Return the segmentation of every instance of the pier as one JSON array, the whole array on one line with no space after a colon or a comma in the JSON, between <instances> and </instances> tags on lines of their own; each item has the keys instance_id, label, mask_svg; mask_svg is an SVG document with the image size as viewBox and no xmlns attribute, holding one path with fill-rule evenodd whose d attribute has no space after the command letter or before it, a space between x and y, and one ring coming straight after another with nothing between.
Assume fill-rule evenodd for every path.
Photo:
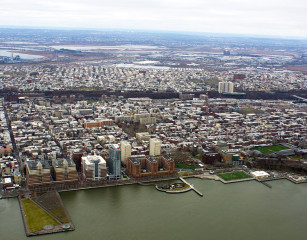
<instances>
[{"instance_id":1,"label":"pier","mask_svg":"<svg viewBox=\"0 0 307 240\"><path fill-rule=\"evenodd\" d=\"M269 188L272 188L272 186L268 183L262 180L257 179L255 180L263 184Z\"/></svg>"},{"instance_id":2,"label":"pier","mask_svg":"<svg viewBox=\"0 0 307 240\"><path fill-rule=\"evenodd\" d=\"M203 194L194 187L195 186L189 183L181 177L179 177L180 180L186 184L189 185L192 190L196 192L199 196L203 197Z\"/></svg>"}]
</instances>

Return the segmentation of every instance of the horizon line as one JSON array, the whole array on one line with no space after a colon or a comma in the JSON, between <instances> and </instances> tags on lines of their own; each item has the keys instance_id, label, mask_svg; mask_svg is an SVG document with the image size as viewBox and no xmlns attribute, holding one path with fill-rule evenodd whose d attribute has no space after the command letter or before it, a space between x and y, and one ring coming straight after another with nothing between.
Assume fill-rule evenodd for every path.
<instances>
[{"instance_id":1,"label":"horizon line","mask_svg":"<svg viewBox=\"0 0 307 240\"><path fill-rule=\"evenodd\" d=\"M211 32L197 32L193 31L173 30L165 30L143 29L139 29L117 28L102 28L80 27L70 27L66 26L62 27L54 26L31 26L9 25L0 25L0 29L22 29L45 30L60 30L65 31L63 30L78 31L108 31L131 32L137 32L160 33L180 34L199 35L214 35L222 37L231 36L241 37L260 38L272 39L295 40L307 40L307 35L306 37L300 36L292 36L270 35L255 34L239 33L233 33Z\"/></svg>"}]
</instances>

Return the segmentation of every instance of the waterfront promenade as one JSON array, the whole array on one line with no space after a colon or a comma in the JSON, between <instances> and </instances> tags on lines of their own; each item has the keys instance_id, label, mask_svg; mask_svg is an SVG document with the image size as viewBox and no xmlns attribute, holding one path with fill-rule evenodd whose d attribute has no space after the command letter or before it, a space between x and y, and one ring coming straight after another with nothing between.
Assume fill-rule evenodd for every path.
<instances>
[{"instance_id":1,"label":"waterfront promenade","mask_svg":"<svg viewBox=\"0 0 307 240\"><path fill-rule=\"evenodd\" d=\"M89 189L107 187L120 186L136 184L141 183L147 183L178 179L179 177L188 178L194 177L196 178L220 181L226 184L238 182L255 180L255 178L242 179L238 180L230 181L225 181L219 177L215 174L209 174L209 172L203 172L199 174L193 174L185 176L178 174L171 174L163 176L156 178L153 177L149 178L129 179L123 180L115 180L93 181L80 181L72 183L70 182L53 182L46 184L33 185L26 189L25 188L21 189L8 191L4 191L0 192L0 198L13 198L18 196L20 192L28 191L29 192L42 192L55 191L62 192L82 190ZM266 178L261 178L257 181L271 181L275 180L286 179L296 184L307 183L307 178L305 177L296 178L288 174L288 175L275 176L271 176Z\"/></svg>"},{"instance_id":2,"label":"waterfront promenade","mask_svg":"<svg viewBox=\"0 0 307 240\"><path fill-rule=\"evenodd\" d=\"M296 184L307 183L307 177L302 177L296 178L294 177L290 174L278 176L271 176L263 178L248 178L235 180L227 181L224 180L215 174L212 175L207 172L204 172L204 173L196 175L190 176L188 177L195 177L195 178L211 180L220 181L225 184L232 183L242 182L256 180L260 182L269 181L280 180L285 179L291 182Z\"/></svg>"}]
</instances>

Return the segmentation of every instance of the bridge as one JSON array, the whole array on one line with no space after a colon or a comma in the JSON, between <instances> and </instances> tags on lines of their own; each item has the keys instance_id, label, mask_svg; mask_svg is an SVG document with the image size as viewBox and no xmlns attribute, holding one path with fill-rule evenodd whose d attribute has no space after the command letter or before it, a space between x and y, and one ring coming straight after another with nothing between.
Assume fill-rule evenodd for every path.
<instances>
[{"instance_id":1,"label":"bridge","mask_svg":"<svg viewBox=\"0 0 307 240\"><path fill-rule=\"evenodd\" d=\"M307 102L307 99L296 95L294 95L292 96L304 102Z\"/></svg>"}]
</instances>

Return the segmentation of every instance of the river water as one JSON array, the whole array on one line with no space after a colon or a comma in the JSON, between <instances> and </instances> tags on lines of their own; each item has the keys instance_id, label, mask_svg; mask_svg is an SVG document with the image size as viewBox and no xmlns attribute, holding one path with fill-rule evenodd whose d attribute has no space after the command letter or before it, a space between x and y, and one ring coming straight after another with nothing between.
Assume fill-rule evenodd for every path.
<instances>
[{"instance_id":1,"label":"river water","mask_svg":"<svg viewBox=\"0 0 307 240\"><path fill-rule=\"evenodd\" d=\"M225 185L216 181L193 179L188 179L205 197L201 197L192 191L181 194L168 194L156 191L154 186L147 186L135 185L95 189L61 193L62 198L76 228L74 232L60 233L35 237L30 238L43 240L48 239L59 239L90 240L94 239L119 240L133 240L144 239L149 240L196 239L223 240L246 239L251 240L258 239L273 240L278 239L305 240L307 235L307 184L294 184L286 180L282 180L270 182L272 189L265 186L255 181L251 181ZM0 200L0 239L13 240L28 239L25 234L17 200L13 199Z\"/></svg>"},{"instance_id":2,"label":"river water","mask_svg":"<svg viewBox=\"0 0 307 240\"><path fill-rule=\"evenodd\" d=\"M43 56L37 55L26 54L14 51L13 52L13 56L19 55L21 59L30 59L32 60L37 59L44 58ZM4 50L0 49L0 57L2 56L11 57L12 53L11 50Z\"/></svg>"}]
</instances>

